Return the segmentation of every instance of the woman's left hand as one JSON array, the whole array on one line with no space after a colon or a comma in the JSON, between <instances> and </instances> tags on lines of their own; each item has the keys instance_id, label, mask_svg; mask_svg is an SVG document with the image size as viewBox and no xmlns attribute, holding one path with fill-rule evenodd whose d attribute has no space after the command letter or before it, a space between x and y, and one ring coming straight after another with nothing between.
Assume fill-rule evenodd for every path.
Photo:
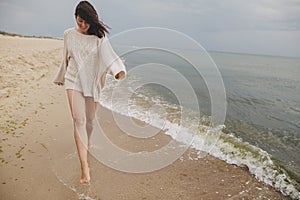
<instances>
[{"instance_id":1,"label":"woman's left hand","mask_svg":"<svg viewBox=\"0 0 300 200\"><path fill-rule=\"evenodd\" d=\"M125 74L125 72L123 71L120 72L115 75L116 80L117 79L118 79L122 78Z\"/></svg>"}]
</instances>

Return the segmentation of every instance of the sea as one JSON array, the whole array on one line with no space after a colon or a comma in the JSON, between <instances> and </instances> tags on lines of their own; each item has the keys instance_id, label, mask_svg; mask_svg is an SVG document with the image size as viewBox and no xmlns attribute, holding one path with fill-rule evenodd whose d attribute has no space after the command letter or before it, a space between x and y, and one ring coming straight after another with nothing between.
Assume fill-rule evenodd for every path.
<instances>
[{"instance_id":1,"label":"sea","mask_svg":"<svg viewBox=\"0 0 300 200\"><path fill-rule=\"evenodd\" d=\"M174 127L181 127L183 137L173 137L185 143L184 135L193 135L193 141L188 140L191 146L229 163L248 168L251 174L260 181L272 186L284 194L296 199L300 199L300 76L300 58L276 56L244 54L212 51L207 51L206 55L214 65L208 65L197 70L191 63L177 55L153 49L145 49L121 55L127 70L127 78L121 81L114 80L112 76L108 76L102 95L101 104L114 111L128 116L137 118L161 129L171 136L175 136ZM219 72L226 97L225 104L215 105L214 109L218 109L222 105L226 106L224 122L217 127L213 125L212 107L213 103L211 93L214 89L214 85L207 86L206 77L201 76L201 70L206 70L207 74L214 80L214 74L209 74L210 70L214 72L216 68ZM186 55L197 58L199 52L188 49L176 49ZM199 56L199 64L206 65L200 61L203 56ZM184 87L188 82L191 87Z\"/></svg>"}]
</instances>

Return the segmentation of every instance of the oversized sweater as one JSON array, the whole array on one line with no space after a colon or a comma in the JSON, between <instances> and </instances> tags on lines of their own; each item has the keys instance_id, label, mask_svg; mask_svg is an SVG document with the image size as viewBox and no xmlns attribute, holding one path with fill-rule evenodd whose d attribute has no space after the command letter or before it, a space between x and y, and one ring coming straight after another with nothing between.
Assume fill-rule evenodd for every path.
<instances>
[{"instance_id":1,"label":"oversized sweater","mask_svg":"<svg viewBox=\"0 0 300 200\"><path fill-rule=\"evenodd\" d=\"M95 101L100 99L100 93L103 88L105 84L106 76L107 73L113 76L115 80L119 80L124 79L127 73L125 65L124 64L114 51L107 36L100 38L94 35L86 35L79 32L74 27L64 30L64 39L63 58L60 66L58 72L57 72L53 81L56 84L61 83L65 84L65 78L73 79L66 74L68 67L74 71L76 69L76 76L74 81L79 81L82 87L82 91L84 96L88 96L93 97ZM120 73L118 78L115 76L122 71L125 73Z\"/></svg>"}]
</instances>

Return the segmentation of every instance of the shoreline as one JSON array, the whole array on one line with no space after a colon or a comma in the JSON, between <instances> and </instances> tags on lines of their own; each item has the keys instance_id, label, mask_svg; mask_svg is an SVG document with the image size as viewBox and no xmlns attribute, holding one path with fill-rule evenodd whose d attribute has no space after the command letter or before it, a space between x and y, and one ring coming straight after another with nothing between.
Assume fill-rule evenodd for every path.
<instances>
[{"instance_id":1,"label":"shoreline","mask_svg":"<svg viewBox=\"0 0 300 200\"><path fill-rule=\"evenodd\" d=\"M25 35L14 33L9 33L4 31L0 31L0 35L3 36L15 37L26 38L32 38L47 39L51 39L62 40L59 38L57 38L49 36L37 36L33 35L29 36L30 35Z\"/></svg>"},{"instance_id":2,"label":"shoreline","mask_svg":"<svg viewBox=\"0 0 300 200\"><path fill-rule=\"evenodd\" d=\"M182 158L160 170L149 173L141 174L124 173L108 167L96 160L93 156L89 155L91 170L91 186L87 188L79 185L80 168L73 137L71 116L64 88L54 85L51 81L60 63L63 42L59 40L0 37L4 46L5 51L1 51L1 55L6 58L1 63L7 67L2 69L3 73L10 75L10 79L1 78L1 83L5 84L1 90L1 121L6 122L1 125L2 129L1 154L1 177L2 181L1 196L5 199L22 199L26 198L35 199L45 198L54 199L78 199L82 193L94 199L222 199L260 199L264 197L272 199L289 199L273 188L258 181L245 169L230 164L208 155L201 159L195 160L198 152L191 148L186 151ZM110 131L110 140L121 147L132 151L142 149L153 148L153 144L160 141L162 145L172 139L162 132L156 136L156 141L151 143L136 141L122 133L113 120L112 111L100 106L99 108L104 117L102 126ZM39 190L35 189L38 184Z\"/></svg>"}]
</instances>

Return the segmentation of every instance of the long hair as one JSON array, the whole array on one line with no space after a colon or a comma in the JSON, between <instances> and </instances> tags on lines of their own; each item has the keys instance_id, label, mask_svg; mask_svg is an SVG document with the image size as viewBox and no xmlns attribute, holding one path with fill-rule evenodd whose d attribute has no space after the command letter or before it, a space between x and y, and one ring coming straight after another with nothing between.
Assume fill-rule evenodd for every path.
<instances>
[{"instance_id":1,"label":"long hair","mask_svg":"<svg viewBox=\"0 0 300 200\"><path fill-rule=\"evenodd\" d=\"M105 32L109 34L109 30L107 29L111 29L110 27L106 25L100 20L99 20L97 12L93 6L87 1L82 1L76 6L75 15L75 19L79 14L79 16L89 24L90 24L90 28L88 30L88 34L91 35L95 35L101 38L104 36L105 36Z\"/></svg>"}]
</instances>

